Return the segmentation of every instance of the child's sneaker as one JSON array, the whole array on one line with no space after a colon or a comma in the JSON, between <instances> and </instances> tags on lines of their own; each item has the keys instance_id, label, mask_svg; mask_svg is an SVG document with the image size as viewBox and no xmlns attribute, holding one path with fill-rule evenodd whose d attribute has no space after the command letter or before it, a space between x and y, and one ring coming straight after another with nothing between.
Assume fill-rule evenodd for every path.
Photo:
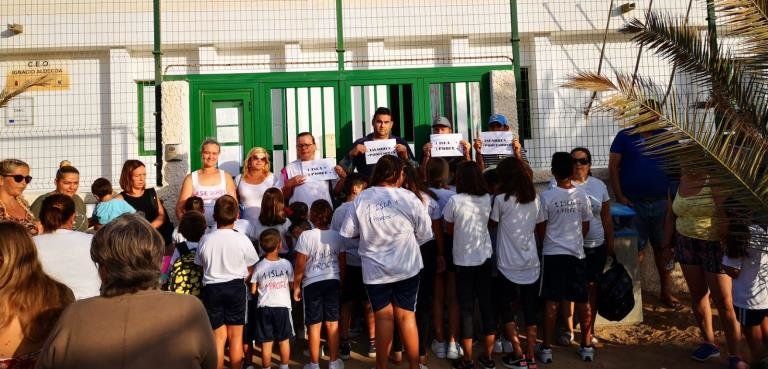
<instances>
[{"instance_id":1,"label":"child's sneaker","mask_svg":"<svg viewBox=\"0 0 768 369\"><path fill-rule=\"evenodd\" d=\"M320 367L318 363L308 363L303 366L303 369L320 369Z\"/></svg>"},{"instance_id":2,"label":"child's sneaker","mask_svg":"<svg viewBox=\"0 0 768 369\"><path fill-rule=\"evenodd\" d=\"M502 340L501 338L497 338L494 343L493 352L495 354L500 354L504 352Z\"/></svg>"},{"instance_id":3,"label":"child's sneaker","mask_svg":"<svg viewBox=\"0 0 768 369\"><path fill-rule=\"evenodd\" d=\"M501 361L503 366L510 369L524 369L528 368L527 363L525 356L518 356L512 353L502 357Z\"/></svg>"},{"instance_id":4,"label":"child's sneaker","mask_svg":"<svg viewBox=\"0 0 768 369\"><path fill-rule=\"evenodd\" d=\"M580 346L578 350L578 353L582 361L586 361L590 362L594 361L594 351L595 353L594 347L589 346L585 347L586 346Z\"/></svg>"},{"instance_id":5,"label":"child's sneaker","mask_svg":"<svg viewBox=\"0 0 768 369\"><path fill-rule=\"evenodd\" d=\"M546 364L552 363L553 359L552 349L548 347L546 347L542 344L537 344L536 349L536 354L538 358L539 361Z\"/></svg>"},{"instance_id":6,"label":"child's sneaker","mask_svg":"<svg viewBox=\"0 0 768 369\"><path fill-rule=\"evenodd\" d=\"M459 343L454 341L455 342L450 342L447 344L447 348L445 357L452 360L456 360L463 356L463 351Z\"/></svg>"},{"instance_id":7,"label":"child's sneaker","mask_svg":"<svg viewBox=\"0 0 768 369\"><path fill-rule=\"evenodd\" d=\"M376 358L376 352L375 339L371 340L369 340L367 355L370 358Z\"/></svg>"},{"instance_id":8,"label":"child's sneaker","mask_svg":"<svg viewBox=\"0 0 768 369\"><path fill-rule=\"evenodd\" d=\"M478 357L478 360L482 369L495 369L495 361L491 358L486 357L482 355Z\"/></svg>"},{"instance_id":9,"label":"child's sneaker","mask_svg":"<svg viewBox=\"0 0 768 369\"><path fill-rule=\"evenodd\" d=\"M507 340L506 338L502 338L502 349L504 353L510 353L514 352L514 348L511 341Z\"/></svg>"},{"instance_id":10,"label":"child's sneaker","mask_svg":"<svg viewBox=\"0 0 768 369\"><path fill-rule=\"evenodd\" d=\"M573 344L574 342L574 336L572 332L563 332L559 338L558 339L558 344L562 346L569 346Z\"/></svg>"},{"instance_id":11,"label":"child's sneaker","mask_svg":"<svg viewBox=\"0 0 768 369\"><path fill-rule=\"evenodd\" d=\"M749 365L738 356L732 355L731 354L728 358L728 369L748 369Z\"/></svg>"},{"instance_id":12,"label":"child's sneaker","mask_svg":"<svg viewBox=\"0 0 768 369\"><path fill-rule=\"evenodd\" d=\"M341 359L337 359L337 360L329 362L329 369L344 369L344 363Z\"/></svg>"},{"instance_id":13,"label":"child's sneaker","mask_svg":"<svg viewBox=\"0 0 768 369\"><path fill-rule=\"evenodd\" d=\"M351 346L348 340L344 340L340 343L339 350L339 357L343 360L349 360L351 357Z\"/></svg>"},{"instance_id":14,"label":"child's sneaker","mask_svg":"<svg viewBox=\"0 0 768 369\"><path fill-rule=\"evenodd\" d=\"M446 357L446 343L442 342L436 340L432 340L431 348L437 358L441 359L445 359Z\"/></svg>"},{"instance_id":15,"label":"child's sneaker","mask_svg":"<svg viewBox=\"0 0 768 369\"><path fill-rule=\"evenodd\" d=\"M720 356L720 352L717 346L710 343L703 343L692 353L691 358L694 360L702 362L707 360L711 358L715 358Z\"/></svg>"}]
</instances>

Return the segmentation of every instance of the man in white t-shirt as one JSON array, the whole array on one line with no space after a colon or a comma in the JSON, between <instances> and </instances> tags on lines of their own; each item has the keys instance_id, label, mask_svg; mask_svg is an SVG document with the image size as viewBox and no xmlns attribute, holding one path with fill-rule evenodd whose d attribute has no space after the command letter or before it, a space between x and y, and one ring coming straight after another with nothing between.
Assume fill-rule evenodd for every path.
<instances>
[{"instance_id":1,"label":"man in white t-shirt","mask_svg":"<svg viewBox=\"0 0 768 369\"><path fill-rule=\"evenodd\" d=\"M329 180L308 180L302 173L302 162L314 160L317 149L314 136L309 132L302 132L297 135L296 141L296 145L298 156L297 160L287 164L283 169L275 183L275 187L281 188L285 197L289 203L300 202L304 203L309 207L316 200L322 199L327 201L332 204L332 191L337 192L332 186L335 185ZM343 179L347 174L342 167L337 165L335 169L338 176Z\"/></svg>"},{"instance_id":2,"label":"man in white t-shirt","mask_svg":"<svg viewBox=\"0 0 768 369\"><path fill-rule=\"evenodd\" d=\"M302 287L294 289L294 299L298 301L303 300L304 308L304 321L308 331L310 362L304 369L319 369L321 327L325 325L329 349L329 369L343 369L343 362L339 357L339 334L338 329L340 288L343 271L346 264L343 239L337 231L329 229L333 211L332 206L326 200L316 200L310 207L310 221L316 228L302 232L298 239L296 246L295 276L294 285Z\"/></svg>"},{"instance_id":3,"label":"man in white t-shirt","mask_svg":"<svg viewBox=\"0 0 768 369\"><path fill-rule=\"evenodd\" d=\"M541 194L542 209L537 227L537 233L543 238L541 296L546 301L543 344L537 349L540 360L545 363L553 361L550 345L553 339L558 308L561 302L575 302L577 315L581 318L582 340L579 353L583 361L592 361L594 357L594 349L591 343L591 312L588 303L587 281L585 264L584 239L589 230L589 222L592 217L589 200L585 192L571 183L571 178L573 171L573 159L568 152L556 152L552 158L552 172L557 182L557 187L546 191Z\"/></svg>"},{"instance_id":4,"label":"man in white t-shirt","mask_svg":"<svg viewBox=\"0 0 768 369\"><path fill-rule=\"evenodd\" d=\"M223 195L215 201L213 216L218 228L201 238L198 254L196 254L195 263L203 267L203 288L201 296L212 326L217 346L219 369L223 366L225 342L229 340L229 357L232 367L240 368L243 358L243 327L246 321L247 288L244 280L249 276L259 259L251 241L233 228L239 212L237 201L231 195Z\"/></svg>"},{"instance_id":5,"label":"man in white t-shirt","mask_svg":"<svg viewBox=\"0 0 768 369\"><path fill-rule=\"evenodd\" d=\"M259 236L259 244L265 256L255 267L251 280L251 293L258 296L256 312L251 317L255 332L255 342L261 344L262 362L262 368L271 368L273 344L278 343L281 356L280 369L288 369L288 364L290 360L290 339L294 337L291 315L291 290L293 286L293 267L289 261L279 257L279 252L282 241L282 235L275 229L267 229Z\"/></svg>"}]
</instances>

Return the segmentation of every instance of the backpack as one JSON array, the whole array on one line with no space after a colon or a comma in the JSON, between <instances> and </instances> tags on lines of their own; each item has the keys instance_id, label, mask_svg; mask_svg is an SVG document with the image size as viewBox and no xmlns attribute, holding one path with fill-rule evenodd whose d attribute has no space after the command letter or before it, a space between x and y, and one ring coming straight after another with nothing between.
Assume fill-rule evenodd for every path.
<instances>
[{"instance_id":1,"label":"backpack","mask_svg":"<svg viewBox=\"0 0 768 369\"><path fill-rule=\"evenodd\" d=\"M625 318L633 309L635 305L633 282L625 267L614 259L610 266L600 277L597 284L597 310L600 315L606 319L612 321L619 321Z\"/></svg>"},{"instance_id":2,"label":"backpack","mask_svg":"<svg viewBox=\"0 0 768 369\"><path fill-rule=\"evenodd\" d=\"M169 277L167 282L164 287L164 290L174 292L181 294L187 294L195 296L199 296L202 288L203 270L202 266L196 265L194 261L195 259L195 254L194 250L189 250L185 242L177 243L177 248L181 256L171 265Z\"/></svg>"}]
</instances>

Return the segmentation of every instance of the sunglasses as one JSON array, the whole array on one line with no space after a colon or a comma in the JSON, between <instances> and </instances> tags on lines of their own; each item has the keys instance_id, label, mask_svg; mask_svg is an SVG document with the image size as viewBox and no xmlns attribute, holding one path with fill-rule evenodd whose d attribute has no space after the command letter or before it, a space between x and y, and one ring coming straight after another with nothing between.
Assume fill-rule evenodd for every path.
<instances>
[{"instance_id":1,"label":"sunglasses","mask_svg":"<svg viewBox=\"0 0 768 369\"><path fill-rule=\"evenodd\" d=\"M585 158L578 158L574 159L574 164L581 165L589 165L590 163L589 159Z\"/></svg>"},{"instance_id":2,"label":"sunglasses","mask_svg":"<svg viewBox=\"0 0 768 369\"><path fill-rule=\"evenodd\" d=\"M32 177L28 175L26 176L20 174L10 175L5 175L4 173L3 177L9 177L13 178L16 183L26 182L28 184L32 181Z\"/></svg>"},{"instance_id":3,"label":"sunglasses","mask_svg":"<svg viewBox=\"0 0 768 369\"><path fill-rule=\"evenodd\" d=\"M265 162L269 161L268 160L266 156L252 156L251 159L255 160L259 160Z\"/></svg>"}]
</instances>

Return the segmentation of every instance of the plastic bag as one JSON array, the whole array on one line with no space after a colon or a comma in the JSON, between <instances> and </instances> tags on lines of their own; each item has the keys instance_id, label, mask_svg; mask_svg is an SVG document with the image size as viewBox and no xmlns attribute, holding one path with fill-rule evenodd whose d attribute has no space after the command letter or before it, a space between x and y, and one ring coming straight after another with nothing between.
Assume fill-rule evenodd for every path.
<instances>
[{"instance_id":1,"label":"plastic bag","mask_svg":"<svg viewBox=\"0 0 768 369\"><path fill-rule=\"evenodd\" d=\"M625 267L614 259L611 265L600 277L597 284L597 305L598 313L607 320L614 321L619 321L623 319L631 312L634 307L635 303L633 287L633 282Z\"/></svg>"}]
</instances>

